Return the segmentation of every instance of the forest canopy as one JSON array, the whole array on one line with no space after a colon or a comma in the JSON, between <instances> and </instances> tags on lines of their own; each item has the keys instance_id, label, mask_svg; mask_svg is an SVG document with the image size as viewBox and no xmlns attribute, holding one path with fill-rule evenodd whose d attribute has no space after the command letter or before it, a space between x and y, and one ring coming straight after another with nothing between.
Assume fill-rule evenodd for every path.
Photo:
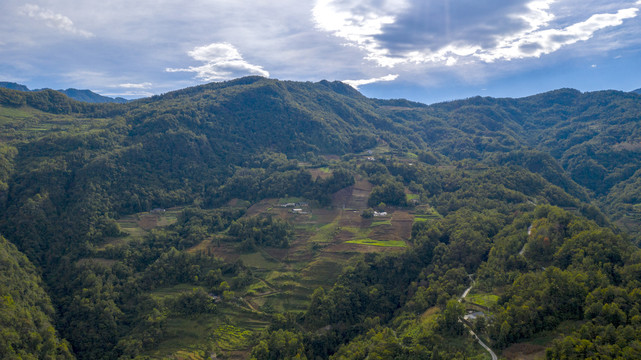
<instances>
[{"instance_id":1,"label":"forest canopy","mask_svg":"<svg viewBox=\"0 0 641 360\"><path fill-rule=\"evenodd\" d=\"M546 358L638 358L641 338L641 207L639 189L641 170L641 94L608 91L584 93L563 89L519 99L472 98L427 106L407 101L369 99L340 82L302 83L250 77L194 87L123 104L90 104L74 101L55 91L21 92L0 87L0 352L8 358L49 359L251 358L256 359L475 358L487 351L476 342L479 338L497 352L515 350L514 344L528 343Z\"/></svg>"}]
</instances>

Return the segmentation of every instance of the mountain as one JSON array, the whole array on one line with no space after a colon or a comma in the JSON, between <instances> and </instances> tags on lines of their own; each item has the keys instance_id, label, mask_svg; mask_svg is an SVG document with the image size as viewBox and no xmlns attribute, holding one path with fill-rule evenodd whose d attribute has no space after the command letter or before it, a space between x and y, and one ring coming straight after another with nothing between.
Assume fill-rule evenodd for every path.
<instances>
[{"instance_id":1,"label":"mountain","mask_svg":"<svg viewBox=\"0 0 641 360\"><path fill-rule=\"evenodd\" d=\"M23 91L30 91L26 86L12 82L0 82L0 87L14 90Z\"/></svg>"},{"instance_id":2,"label":"mountain","mask_svg":"<svg viewBox=\"0 0 641 360\"><path fill-rule=\"evenodd\" d=\"M103 96L93 92L89 90L80 90L71 88L64 90L58 90L69 97L78 101L86 102L91 103L125 103L129 101L120 97L114 98Z\"/></svg>"},{"instance_id":3,"label":"mountain","mask_svg":"<svg viewBox=\"0 0 641 360\"><path fill-rule=\"evenodd\" d=\"M639 89L638 89L631 91L637 93L641 94L641 88Z\"/></svg>"},{"instance_id":4,"label":"mountain","mask_svg":"<svg viewBox=\"0 0 641 360\"><path fill-rule=\"evenodd\" d=\"M32 323L54 328L43 336L15 335L11 343L63 352L65 343L77 359L156 358L388 358L475 358L484 351L464 326L471 326L492 349L523 353L521 342L537 342L530 350L557 358L635 358L641 330L639 288L641 217L639 187L641 172L641 99L634 93L561 89L515 100L480 97L429 105L402 100L369 99L342 82L297 82L248 77L224 82L207 84L120 104L95 104L75 101L54 90L30 91L0 90L0 230L13 263L2 275L45 285L22 299L24 317L42 319ZM14 335L16 320L8 315L0 330ZM474 310L480 318L459 322L467 310Z\"/></svg>"},{"instance_id":5,"label":"mountain","mask_svg":"<svg viewBox=\"0 0 641 360\"><path fill-rule=\"evenodd\" d=\"M75 100L83 102L94 103L125 103L129 101L121 97L115 98L108 97L97 94L89 90L81 90L70 88L65 90L58 90L58 91ZM14 90L23 91L38 91L43 90L29 90L29 88L24 85L19 84L11 82L0 82L0 87Z\"/></svg>"}]
</instances>

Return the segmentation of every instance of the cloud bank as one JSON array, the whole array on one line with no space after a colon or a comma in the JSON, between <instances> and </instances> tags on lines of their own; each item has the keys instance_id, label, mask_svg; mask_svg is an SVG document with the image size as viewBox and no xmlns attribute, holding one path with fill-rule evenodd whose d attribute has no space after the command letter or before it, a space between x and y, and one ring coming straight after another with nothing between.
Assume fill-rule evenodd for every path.
<instances>
[{"instance_id":1,"label":"cloud bank","mask_svg":"<svg viewBox=\"0 0 641 360\"><path fill-rule=\"evenodd\" d=\"M52 10L46 9L34 4L27 4L19 8L19 13L26 16L36 19L43 20L48 27L54 28L64 32L83 37L90 38L95 35L90 32L80 29L76 27L71 19L61 14L53 12Z\"/></svg>"},{"instance_id":2,"label":"cloud bank","mask_svg":"<svg viewBox=\"0 0 641 360\"><path fill-rule=\"evenodd\" d=\"M205 46L197 47L187 53L195 60L205 63L200 66L191 66L187 68L166 68L166 72L192 72L196 74L196 78L206 81L218 81L251 74L269 77L269 73L260 66L251 64L244 60L239 51L231 44L225 42L221 43L213 43Z\"/></svg>"},{"instance_id":3,"label":"cloud bank","mask_svg":"<svg viewBox=\"0 0 641 360\"><path fill-rule=\"evenodd\" d=\"M600 30L621 25L624 20L636 17L639 9L635 7L624 8L612 13L593 13L583 19L558 19L551 7L556 0L515 0L507 2L503 0L471 1L454 1L366 0L362 1L348 0L317 0L312 13L317 28L344 40L346 44L358 47L365 53L364 58L382 67L392 67L405 64L423 64L430 63L450 66L462 62L473 62L478 61L489 63L500 60L508 61L513 59L534 58L557 51L565 46L590 39Z\"/></svg>"}]
</instances>

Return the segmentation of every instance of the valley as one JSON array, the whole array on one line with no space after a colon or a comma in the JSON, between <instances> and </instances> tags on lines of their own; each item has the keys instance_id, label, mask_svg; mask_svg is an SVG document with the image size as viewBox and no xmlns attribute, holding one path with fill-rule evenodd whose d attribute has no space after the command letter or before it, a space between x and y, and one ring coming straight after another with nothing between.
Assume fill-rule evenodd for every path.
<instances>
[{"instance_id":1,"label":"valley","mask_svg":"<svg viewBox=\"0 0 641 360\"><path fill-rule=\"evenodd\" d=\"M490 359L490 355L458 320L470 311L483 313L469 321L475 332L500 358L635 358L639 348L641 263L638 182L641 171L640 148L641 94L608 91L587 93L564 89L520 99L473 98L428 106L403 100L369 99L340 82L304 83L250 77L208 84L122 104L90 104L73 101L54 91L24 92L0 88L0 229L3 261L0 327L6 336L0 350L15 357L86 359L386 359ZM16 284L29 284L30 297L22 296Z\"/></svg>"}]
</instances>

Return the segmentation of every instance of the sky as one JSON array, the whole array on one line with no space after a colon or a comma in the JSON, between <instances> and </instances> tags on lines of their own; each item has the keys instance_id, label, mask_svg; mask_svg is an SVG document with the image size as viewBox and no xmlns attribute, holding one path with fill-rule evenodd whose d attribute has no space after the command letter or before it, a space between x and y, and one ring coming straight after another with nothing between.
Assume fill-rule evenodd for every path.
<instances>
[{"instance_id":1,"label":"sky","mask_svg":"<svg viewBox=\"0 0 641 360\"><path fill-rule=\"evenodd\" d=\"M335 80L347 82L369 98L403 98L427 104L475 96L520 97L565 87L586 91L612 89L626 91L641 88L641 0L290 0L270 1L192 0L188 2L167 0L50 0L1 0L0 5L0 80L20 83L30 88L89 89L105 96L132 98L145 97L200 84L256 75L283 80L306 81Z\"/></svg>"}]
</instances>

